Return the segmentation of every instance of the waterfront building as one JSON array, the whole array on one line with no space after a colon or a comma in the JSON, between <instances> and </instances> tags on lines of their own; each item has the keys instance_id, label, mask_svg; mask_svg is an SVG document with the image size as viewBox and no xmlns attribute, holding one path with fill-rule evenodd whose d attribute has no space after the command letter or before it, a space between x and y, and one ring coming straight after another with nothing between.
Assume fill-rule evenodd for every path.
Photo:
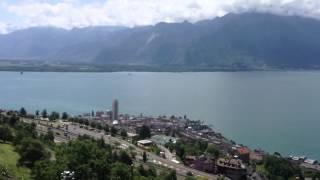
<instances>
[{"instance_id":1,"label":"waterfront building","mask_svg":"<svg viewBox=\"0 0 320 180\"><path fill-rule=\"evenodd\" d=\"M112 120L118 120L118 115L119 109L118 105L119 107L118 102L118 100L114 100L112 106Z\"/></svg>"},{"instance_id":2,"label":"waterfront building","mask_svg":"<svg viewBox=\"0 0 320 180\"><path fill-rule=\"evenodd\" d=\"M240 160L241 158L242 162L243 162L247 164L248 164L250 160L250 156L251 150L249 148L245 147L240 147L238 150L238 155Z\"/></svg>"},{"instance_id":3,"label":"waterfront building","mask_svg":"<svg viewBox=\"0 0 320 180\"><path fill-rule=\"evenodd\" d=\"M217 161L217 169L218 173L224 174L228 177L235 180L245 180L246 178L247 173L246 166L243 165L241 160L237 159L229 159L219 158Z\"/></svg>"}]
</instances>

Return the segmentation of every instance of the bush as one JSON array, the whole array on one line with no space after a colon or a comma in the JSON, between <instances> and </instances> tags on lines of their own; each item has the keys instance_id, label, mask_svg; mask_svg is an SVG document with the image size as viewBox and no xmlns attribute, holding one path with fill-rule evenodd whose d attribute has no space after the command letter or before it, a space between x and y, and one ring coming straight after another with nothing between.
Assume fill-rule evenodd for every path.
<instances>
[{"instance_id":1,"label":"bush","mask_svg":"<svg viewBox=\"0 0 320 180\"><path fill-rule=\"evenodd\" d=\"M2 140L4 142L8 141L12 141L13 140L13 136L11 131L9 127L7 126L0 126L0 140Z\"/></svg>"},{"instance_id":2,"label":"bush","mask_svg":"<svg viewBox=\"0 0 320 180\"><path fill-rule=\"evenodd\" d=\"M30 138L26 138L22 140L20 145L17 148L17 150L20 155L19 163L20 165L24 165L28 167L33 167L35 162L39 160L43 160L49 157L49 155L46 151L43 145L40 141Z\"/></svg>"}]
</instances>

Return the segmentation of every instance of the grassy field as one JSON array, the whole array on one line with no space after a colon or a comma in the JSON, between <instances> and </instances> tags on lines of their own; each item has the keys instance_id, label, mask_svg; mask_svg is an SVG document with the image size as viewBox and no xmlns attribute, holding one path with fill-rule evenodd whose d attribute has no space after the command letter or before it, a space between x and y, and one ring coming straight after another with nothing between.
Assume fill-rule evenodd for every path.
<instances>
[{"instance_id":1,"label":"grassy field","mask_svg":"<svg viewBox=\"0 0 320 180\"><path fill-rule=\"evenodd\" d=\"M14 151L14 147L12 145L8 144L0 144L0 166L4 167L7 169L10 176L15 177L12 179L23 180L29 180L30 178L30 169L26 168L18 167L16 165L19 158L19 154ZM0 178L1 180L1 175Z\"/></svg>"}]
</instances>

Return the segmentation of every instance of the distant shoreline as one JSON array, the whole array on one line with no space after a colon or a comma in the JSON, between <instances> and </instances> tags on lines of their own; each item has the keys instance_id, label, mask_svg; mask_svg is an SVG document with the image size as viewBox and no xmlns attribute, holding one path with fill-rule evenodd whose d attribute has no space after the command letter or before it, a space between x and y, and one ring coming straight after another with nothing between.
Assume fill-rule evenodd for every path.
<instances>
[{"instance_id":1,"label":"distant shoreline","mask_svg":"<svg viewBox=\"0 0 320 180\"><path fill-rule=\"evenodd\" d=\"M0 68L0 72L18 72L16 73L24 72L49 73L49 72L58 73L106 73L127 72L148 72L153 73L151 72L158 73L185 73L192 72L196 73L215 72L320 72L320 69L283 69L263 70L259 69L245 70L198 70L164 70L166 69L160 70L137 70L133 69L121 70L53 70L49 69L43 70L31 69L33 70L27 69L4 69Z\"/></svg>"},{"instance_id":2,"label":"distant shoreline","mask_svg":"<svg viewBox=\"0 0 320 180\"><path fill-rule=\"evenodd\" d=\"M82 65L74 64L52 65L11 65L7 66L0 63L0 72L80 72L87 73L122 72L178 72L176 73L183 72L269 72L276 71L274 72L281 71L319 71L320 68L299 68L301 69L295 68L241 68L235 67L237 68L223 67L201 67L179 66L155 66L133 65Z\"/></svg>"}]
</instances>

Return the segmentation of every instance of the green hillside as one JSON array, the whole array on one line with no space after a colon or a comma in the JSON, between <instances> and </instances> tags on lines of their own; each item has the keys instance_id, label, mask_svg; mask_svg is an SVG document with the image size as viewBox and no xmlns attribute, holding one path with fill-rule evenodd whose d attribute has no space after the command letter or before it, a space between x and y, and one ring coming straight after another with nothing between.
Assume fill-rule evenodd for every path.
<instances>
[{"instance_id":1,"label":"green hillside","mask_svg":"<svg viewBox=\"0 0 320 180\"><path fill-rule=\"evenodd\" d=\"M9 179L26 180L31 179L30 176L30 169L22 167L17 167L17 163L19 158L19 154L18 153L14 151L14 147L12 145L8 144L0 144L0 171L3 171L3 169L6 169L7 173L9 174L10 178L5 177L1 175L0 174L0 179Z\"/></svg>"}]
</instances>

